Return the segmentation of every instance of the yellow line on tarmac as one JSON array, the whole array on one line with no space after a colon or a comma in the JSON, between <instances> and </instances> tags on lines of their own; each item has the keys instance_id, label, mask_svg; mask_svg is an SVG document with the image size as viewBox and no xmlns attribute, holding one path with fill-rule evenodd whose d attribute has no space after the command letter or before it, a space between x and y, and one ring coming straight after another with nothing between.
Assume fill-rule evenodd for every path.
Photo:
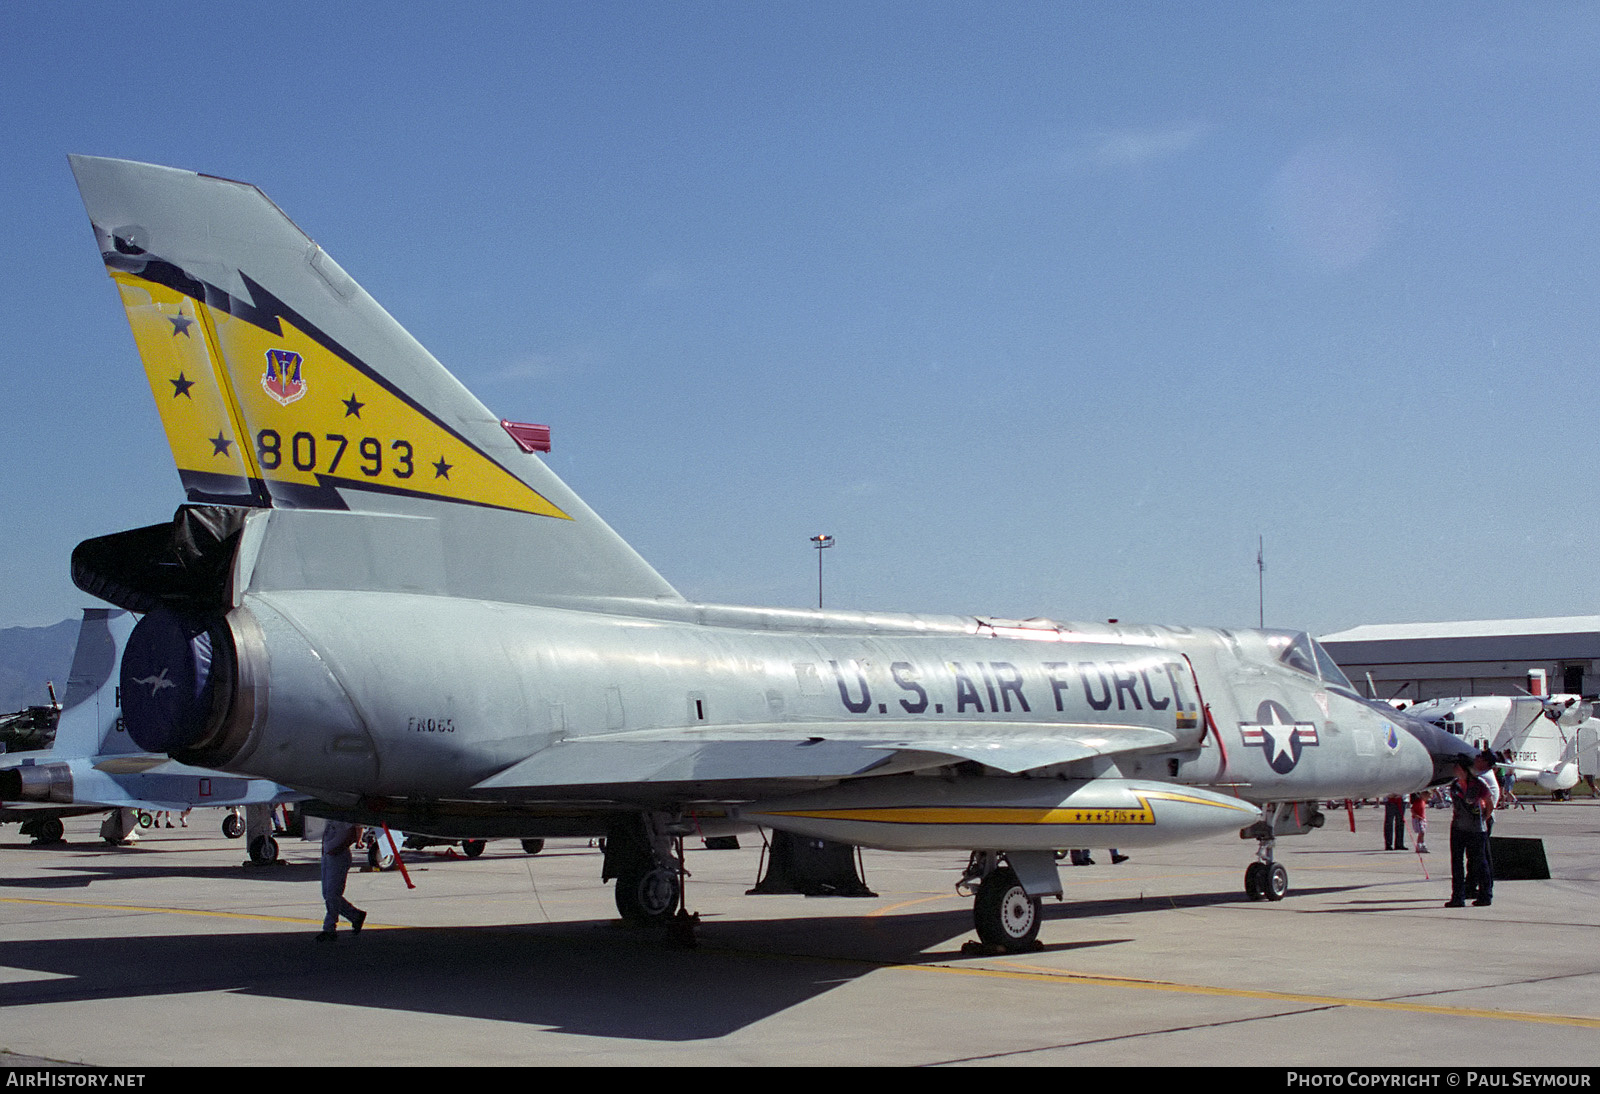
<instances>
[{"instance_id":1,"label":"yellow line on tarmac","mask_svg":"<svg viewBox=\"0 0 1600 1094\"><path fill-rule=\"evenodd\" d=\"M4 903L95 910L143 913L160 913L177 915L285 923L300 925L321 925L322 919L196 909L102 904L22 898L0 897L0 903ZM368 930L400 929L396 926L372 924Z\"/></svg>"},{"instance_id":2,"label":"yellow line on tarmac","mask_svg":"<svg viewBox=\"0 0 1600 1094\"><path fill-rule=\"evenodd\" d=\"M906 900L880 908L868 913L868 918L885 916L904 908L924 903L949 901L953 899L962 899L954 894L926 896Z\"/></svg>"},{"instance_id":3,"label":"yellow line on tarmac","mask_svg":"<svg viewBox=\"0 0 1600 1094\"><path fill-rule=\"evenodd\" d=\"M1466 1018L1477 1018L1600 1029L1600 1018L1583 1017L1553 1014L1454 1007L1416 1002L1376 1000L1207 986L1056 971L1020 965L1014 969L966 968L948 965L907 965L896 968L1102 987L1109 987L1264 1000L1322 1006L1334 1006Z\"/></svg>"}]
</instances>

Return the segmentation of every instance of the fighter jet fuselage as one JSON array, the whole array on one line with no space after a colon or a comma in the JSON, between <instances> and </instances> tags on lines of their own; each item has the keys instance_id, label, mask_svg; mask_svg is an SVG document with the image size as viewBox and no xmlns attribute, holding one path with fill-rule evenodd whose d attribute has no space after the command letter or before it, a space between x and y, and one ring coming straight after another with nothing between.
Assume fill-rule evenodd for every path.
<instances>
[{"instance_id":1,"label":"fighter jet fuselage","mask_svg":"<svg viewBox=\"0 0 1600 1094\"><path fill-rule=\"evenodd\" d=\"M377 592L298 590L254 594L212 626L211 647L232 653L175 716L161 692L130 693L128 719L135 738L197 764L259 774L333 801L403 803L610 801L620 808L726 806L867 777L965 768L985 779L1139 779L1210 788L1250 803L1385 793L1425 784L1431 764L1422 746L1337 681L1328 682L1273 655L1307 639L1284 632L1031 623L1027 627L966 618L641 603L599 611ZM127 674L156 675L187 642L193 621L156 612L142 622L129 651ZM1243 827L1251 818L1215 811L1213 830ZM1135 847L1157 832L1136 829L1115 838ZM884 833L860 842L897 843Z\"/></svg>"}]
</instances>

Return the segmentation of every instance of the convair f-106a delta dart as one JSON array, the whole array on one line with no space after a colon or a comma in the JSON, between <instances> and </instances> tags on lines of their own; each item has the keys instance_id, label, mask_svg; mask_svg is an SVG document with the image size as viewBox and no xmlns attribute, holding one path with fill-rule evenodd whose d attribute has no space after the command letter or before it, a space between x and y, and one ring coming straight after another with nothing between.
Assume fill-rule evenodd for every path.
<instances>
[{"instance_id":1,"label":"convair f-106a delta dart","mask_svg":"<svg viewBox=\"0 0 1600 1094\"><path fill-rule=\"evenodd\" d=\"M1316 800L1415 791L1435 778L1437 753L1460 742L1362 699L1306 634L720 606L687 602L539 459L540 429L498 419L254 186L186 171L102 158L71 157L96 239L131 326L187 497L171 522L84 541L72 555L80 588L140 614L120 670L127 729L141 746L199 766L267 778L313 796L346 818L462 837L606 836L602 878L616 878L616 906L629 921L665 921L681 913L681 835L717 820L886 850L970 850L961 885L975 892L975 925L983 941L1013 951L1035 944L1043 895L1061 896L1057 849L1150 846L1242 829L1259 842L1245 882L1251 896L1280 899L1288 886L1273 841L1320 825Z\"/></svg>"}]
</instances>

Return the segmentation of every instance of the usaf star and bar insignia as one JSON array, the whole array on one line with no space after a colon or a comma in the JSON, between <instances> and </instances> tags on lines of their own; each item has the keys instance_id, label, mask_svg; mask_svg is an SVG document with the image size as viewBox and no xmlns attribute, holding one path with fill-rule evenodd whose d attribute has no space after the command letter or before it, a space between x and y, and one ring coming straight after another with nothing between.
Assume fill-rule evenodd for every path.
<instances>
[{"instance_id":1,"label":"usaf star and bar insignia","mask_svg":"<svg viewBox=\"0 0 1600 1094\"><path fill-rule=\"evenodd\" d=\"M1273 699L1259 703L1256 723L1241 722L1239 726L1242 739L1245 746L1261 748L1269 766L1278 774L1287 774L1297 766L1305 748L1319 744L1318 728L1314 722L1297 721L1282 704Z\"/></svg>"}]
</instances>

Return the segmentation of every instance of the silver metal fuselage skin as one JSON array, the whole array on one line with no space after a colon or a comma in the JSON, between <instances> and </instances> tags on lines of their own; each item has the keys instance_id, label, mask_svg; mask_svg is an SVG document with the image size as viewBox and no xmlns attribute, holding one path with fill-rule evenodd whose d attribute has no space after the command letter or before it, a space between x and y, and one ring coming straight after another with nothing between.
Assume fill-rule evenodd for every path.
<instances>
[{"instance_id":1,"label":"silver metal fuselage skin","mask_svg":"<svg viewBox=\"0 0 1600 1094\"><path fill-rule=\"evenodd\" d=\"M760 737L863 742L906 770L949 771L951 756L913 764L918 746L946 753L956 727L969 757L980 764L983 744L1047 737L1053 722L1165 730L1171 738L1143 751L1090 756L1028 771L1031 778L1124 778L1212 788L1252 803L1380 794L1420 789L1433 768L1423 747L1365 702L1271 658L1265 632L1073 624L1024 639L971 618L790 611L642 602L601 612L395 593L301 590L248 595L229 617L241 663L237 708L250 722L240 748L223 766L276 780L332 800L506 801L518 791L473 789L518 762L582 741L614 741L619 765L613 776L585 767L564 791L558 776L522 793L528 800L605 799L630 808L736 802L838 783L842 774L823 765L764 783L727 778L726 760L642 773L629 739ZM1021 779L1002 769L985 775Z\"/></svg>"}]
</instances>

